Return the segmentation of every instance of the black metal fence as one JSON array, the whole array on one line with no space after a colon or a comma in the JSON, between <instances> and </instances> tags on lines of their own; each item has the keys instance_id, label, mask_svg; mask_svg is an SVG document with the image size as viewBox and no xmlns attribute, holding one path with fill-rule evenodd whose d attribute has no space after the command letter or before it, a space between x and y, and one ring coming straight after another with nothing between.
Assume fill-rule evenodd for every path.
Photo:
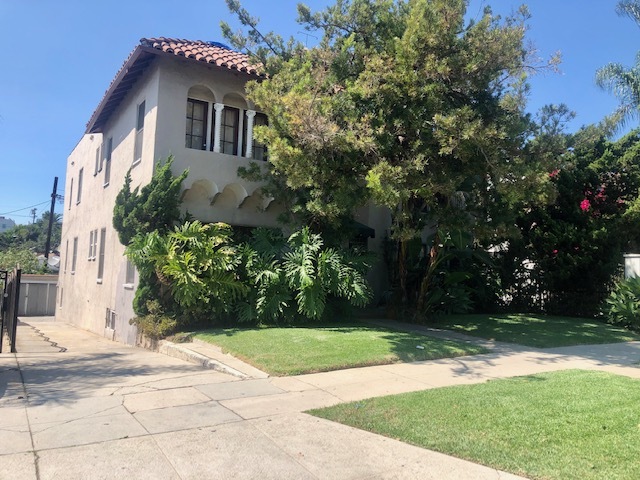
<instances>
[{"instance_id":1,"label":"black metal fence","mask_svg":"<svg viewBox=\"0 0 640 480\"><path fill-rule=\"evenodd\" d=\"M0 353L2 353L3 338L6 332L10 345L10 352L16 353L16 335L18 319L18 312L20 291L21 273L21 269L15 269L11 272L7 271L0 271L0 279L4 280L3 295L0 307Z\"/></svg>"}]
</instances>

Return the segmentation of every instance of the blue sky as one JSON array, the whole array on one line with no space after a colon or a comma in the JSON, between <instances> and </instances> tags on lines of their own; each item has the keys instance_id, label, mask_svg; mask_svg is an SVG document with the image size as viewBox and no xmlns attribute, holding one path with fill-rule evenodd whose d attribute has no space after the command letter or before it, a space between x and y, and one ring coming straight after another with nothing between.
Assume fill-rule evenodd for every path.
<instances>
[{"instance_id":1,"label":"blue sky","mask_svg":"<svg viewBox=\"0 0 640 480\"><path fill-rule=\"evenodd\" d=\"M54 177L59 176L59 192L63 193L66 159L83 134L86 123L115 75L140 38L161 36L205 40L223 40L218 23L223 19L234 23L223 0L204 0L195 4L172 1L114 0L107 2L89 2L85 0L0 0L0 23L5 46L2 53L3 73L0 78L0 214L22 223L30 222L29 207L36 206L38 217L47 210ZM545 104L565 103L578 114L570 129L574 130L585 124L596 122L616 108L616 99L594 85L594 75L597 68L609 62L617 62L631 66L640 47L640 29L631 20L615 15L616 0L531 0L528 5L532 15L528 37L544 58L559 50L562 54L562 73L539 75L530 79L532 90L528 109L533 112ZM301 27L295 23L297 0L242 0L243 5L261 20L265 30L272 29L305 40ZM491 5L496 13L508 14L524 2L508 0L472 0L468 12L470 17L481 15L483 5ZM316 11L329 4L330 0L309 0L304 2ZM627 129L637 126L635 121Z\"/></svg>"}]
</instances>

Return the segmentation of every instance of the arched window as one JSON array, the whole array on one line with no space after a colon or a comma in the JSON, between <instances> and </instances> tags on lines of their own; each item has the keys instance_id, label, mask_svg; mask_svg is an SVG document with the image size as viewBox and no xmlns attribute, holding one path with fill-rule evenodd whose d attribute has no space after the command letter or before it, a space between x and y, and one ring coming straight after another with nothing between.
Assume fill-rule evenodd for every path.
<instances>
[{"instance_id":1,"label":"arched window","mask_svg":"<svg viewBox=\"0 0 640 480\"><path fill-rule=\"evenodd\" d=\"M189 89L187 102L185 142L186 147L196 149L207 150L207 139L211 136L209 125L211 124L210 117L212 109L210 105L215 102L215 98L212 92L207 88L203 86L194 86Z\"/></svg>"}]
</instances>

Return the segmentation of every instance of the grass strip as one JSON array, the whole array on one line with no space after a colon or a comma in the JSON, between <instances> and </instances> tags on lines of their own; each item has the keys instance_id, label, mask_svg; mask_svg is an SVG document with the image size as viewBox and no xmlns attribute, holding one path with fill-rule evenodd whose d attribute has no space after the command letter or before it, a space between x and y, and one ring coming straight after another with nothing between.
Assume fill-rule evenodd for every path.
<instances>
[{"instance_id":1,"label":"grass strip","mask_svg":"<svg viewBox=\"0 0 640 480\"><path fill-rule=\"evenodd\" d=\"M502 470L536 479L640 479L640 464L637 457L637 447L640 441L640 381L603 372L568 370L564 371L492 381L483 384L449 387L372 399L309 411L314 415Z\"/></svg>"},{"instance_id":2,"label":"grass strip","mask_svg":"<svg viewBox=\"0 0 640 480\"><path fill-rule=\"evenodd\" d=\"M198 332L195 337L219 346L224 350L266 372L279 376L328 371L356 367L405 362L410 362L477 354L488 353L486 349L472 344L438 339L415 333L392 330L381 327L356 324L340 325L297 327L265 327L245 329L215 329Z\"/></svg>"},{"instance_id":3,"label":"grass strip","mask_svg":"<svg viewBox=\"0 0 640 480\"><path fill-rule=\"evenodd\" d=\"M600 344L615 343L640 340L640 336L628 330L591 319L568 317L535 315L531 314L472 314L470 315L455 315L438 317L433 325L438 328L451 330L482 338L540 348L546 348L587 344Z\"/></svg>"}]
</instances>

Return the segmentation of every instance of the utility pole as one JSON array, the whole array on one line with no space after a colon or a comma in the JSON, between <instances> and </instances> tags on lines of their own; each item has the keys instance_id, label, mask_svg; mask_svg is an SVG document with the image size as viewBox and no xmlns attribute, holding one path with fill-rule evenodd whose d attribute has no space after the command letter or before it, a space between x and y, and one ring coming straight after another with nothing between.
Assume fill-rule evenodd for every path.
<instances>
[{"instance_id":1,"label":"utility pole","mask_svg":"<svg viewBox=\"0 0 640 480\"><path fill-rule=\"evenodd\" d=\"M35 222L36 214L37 210L36 208L32 208L30 212L30 214L32 217L32 224L36 223Z\"/></svg>"},{"instance_id":2,"label":"utility pole","mask_svg":"<svg viewBox=\"0 0 640 480\"><path fill-rule=\"evenodd\" d=\"M45 260L48 261L49 255L52 230L54 218L55 202L57 198L57 188L58 178L57 175L54 179L53 190L51 196L51 200L49 220L47 236L45 248Z\"/></svg>"}]
</instances>

